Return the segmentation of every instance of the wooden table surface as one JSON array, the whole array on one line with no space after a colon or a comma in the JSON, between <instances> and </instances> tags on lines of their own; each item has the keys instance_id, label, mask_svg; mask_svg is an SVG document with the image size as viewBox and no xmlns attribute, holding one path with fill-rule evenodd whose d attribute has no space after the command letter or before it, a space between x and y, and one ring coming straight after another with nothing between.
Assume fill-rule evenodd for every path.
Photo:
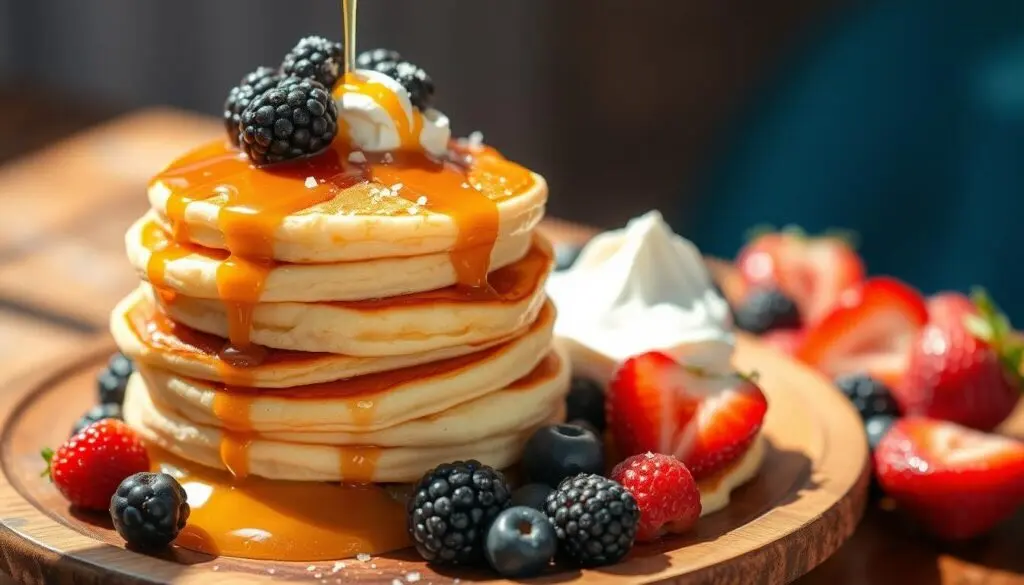
<instances>
[{"instance_id":1,"label":"wooden table surface","mask_svg":"<svg viewBox=\"0 0 1024 585\"><path fill-rule=\"evenodd\" d=\"M61 353L94 336L105 335L107 315L116 300L135 286L137 278L123 256L122 236L129 223L146 209L145 182L158 169L183 150L222 131L216 120L169 110L147 110L116 119L0 167L0 381L60 359ZM1024 531L1024 512L984 539L953 547L930 542L897 514L876 508L870 510L854 537L832 558L797 582L801 585L1010 585L1024 585L1024 555L1020 554ZM0 585L10 582L0 574Z\"/></svg>"}]
</instances>

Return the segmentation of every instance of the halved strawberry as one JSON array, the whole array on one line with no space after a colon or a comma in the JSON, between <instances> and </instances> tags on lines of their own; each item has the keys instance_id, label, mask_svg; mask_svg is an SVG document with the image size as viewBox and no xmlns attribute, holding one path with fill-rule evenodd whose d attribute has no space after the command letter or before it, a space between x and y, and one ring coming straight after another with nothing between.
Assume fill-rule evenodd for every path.
<instances>
[{"instance_id":1,"label":"halved strawberry","mask_svg":"<svg viewBox=\"0 0 1024 585\"><path fill-rule=\"evenodd\" d=\"M671 357L659 352L651 352L630 358L620 367L608 389L607 402L607 420L619 453L623 457L651 451L675 456L686 464L696 479L709 476L743 455L760 430L767 407L767 401L758 387L750 380L737 374L714 374L675 362Z\"/></svg>"},{"instance_id":2,"label":"halved strawberry","mask_svg":"<svg viewBox=\"0 0 1024 585\"><path fill-rule=\"evenodd\" d=\"M865 372L891 385L897 382L906 368L914 335L926 322L928 317L926 305L920 293L908 285L890 277L876 277L844 292L830 313L816 325L807 330L804 340L796 355L799 359L821 371L831 378L844 373Z\"/></svg>"},{"instance_id":3,"label":"halved strawberry","mask_svg":"<svg viewBox=\"0 0 1024 585\"><path fill-rule=\"evenodd\" d=\"M876 475L883 490L937 535L949 539L968 538L982 534L1013 513L1024 501L1024 443L1010 438L978 432L949 422L913 417L897 421L881 440L873 453Z\"/></svg>"},{"instance_id":4,"label":"halved strawberry","mask_svg":"<svg viewBox=\"0 0 1024 585\"><path fill-rule=\"evenodd\" d=\"M844 290L861 282L865 276L864 264L848 241L838 236L810 237L797 230L788 230L763 234L748 243L737 256L736 263L739 272L750 288L778 288L797 303L803 323L814 324L826 314Z\"/></svg>"}]
</instances>

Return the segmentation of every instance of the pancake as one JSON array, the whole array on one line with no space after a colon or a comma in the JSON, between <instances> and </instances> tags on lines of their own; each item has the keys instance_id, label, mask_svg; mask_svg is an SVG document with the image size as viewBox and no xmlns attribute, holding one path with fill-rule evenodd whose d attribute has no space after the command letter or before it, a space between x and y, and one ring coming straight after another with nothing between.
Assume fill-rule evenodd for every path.
<instances>
[{"instance_id":1,"label":"pancake","mask_svg":"<svg viewBox=\"0 0 1024 585\"><path fill-rule=\"evenodd\" d=\"M754 478L759 471L766 452L766 441L763 436L759 435L741 459L716 476L702 480L698 483L702 507L701 516L705 516L723 509L729 504L732 491Z\"/></svg>"},{"instance_id":2,"label":"pancake","mask_svg":"<svg viewBox=\"0 0 1024 585\"><path fill-rule=\"evenodd\" d=\"M166 416L155 408L145 392L133 391L127 395L124 405L125 420L148 442L184 459L217 469L226 470L230 468L237 475L254 475L270 479L303 481L388 482L414 482L426 471L438 465L456 460L475 459L498 469L510 466L518 460L524 443L534 429L494 436L466 443L446 446L380 447L351 447L294 443L270 440L258 436L226 434L217 428L192 423L183 418ZM564 405L558 404L561 408L540 424L564 420ZM230 459L225 463L224 452L230 453Z\"/></svg>"},{"instance_id":3,"label":"pancake","mask_svg":"<svg viewBox=\"0 0 1024 585\"><path fill-rule=\"evenodd\" d=\"M506 387L458 405L439 413L374 431L360 432L310 432L303 429L289 432L260 432L259 436L268 440L325 445L373 445L385 447L458 445L466 444L492 436L518 432L531 428L550 418L562 403L569 387L570 369L567 362L553 351L531 372ZM163 416L176 422L180 427L188 420L172 407L158 403L150 408L153 395L142 376L134 376L129 383L129 394L145 394L137 399L147 401L147 408L155 409Z\"/></svg>"},{"instance_id":4,"label":"pancake","mask_svg":"<svg viewBox=\"0 0 1024 585\"><path fill-rule=\"evenodd\" d=\"M210 248L227 249L246 257L253 255L239 248L260 247L261 253L281 262L316 263L350 261L451 252L475 245L485 245L531 231L543 216L548 190L544 179L489 150L472 157L461 157L461 163L432 161L421 155L399 153L360 165L347 163L350 152L339 140L319 155L254 171L247 159L220 139L181 157L153 179L148 190L149 201L161 225L178 239ZM258 243L247 242L255 232L261 237ZM479 242L471 234L480 230ZM494 229L496 234L482 235Z\"/></svg>"},{"instance_id":5,"label":"pancake","mask_svg":"<svg viewBox=\"0 0 1024 585\"><path fill-rule=\"evenodd\" d=\"M226 339L197 331L172 321L154 309L138 290L123 299L111 313L110 330L121 351L141 365L169 371L189 378L262 388L284 388L320 383L398 369L466 355L505 343L521 335L539 334L548 337L553 326L554 308L548 304L543 307L534 323L507 337L478 344L459 345L416 354L378 357L359 357L337 354L268 350L262 363L246 368L236 367L221 359L220 354L226 343Z\"/></svg>"},{"instance_id":6,"label":"pancake","mask_svg":"<svg viewBox=\"0 0 1024 585\"><path fill-rule=\"evenodd\" d=\"M381 356L419 353L457 345L475 344L509 336L534 321L545 301L544 284L552 263L551 251L544 239L539 239L524 258L488 275L489 289L484 292L453 287L386 299L328 303L261 303L253 306L249 326L249 337L253 343L268 347L300 351L337 353L358 356ZM174 295L167 301L164 295L156 296L150 286L142 285L143 294L173 320L194 329L226 338L230 328L228 308L222 301Z\"/></svg>"},{"instance_id":7,"label":"pancake","mask_svg":"<svg viewBox=\"0 0 1024 585\"><path fill-rule=\"evenodd\" d=\"M347 301L390 297L443 288L457 283L456 269L449 254L442 252L427 255L323 264L275 264L269 269L258 302L282 302ZM154 215L145 215L127 231L125 239L128 258L142 278L162 288L196 298L219 299L218 282L218 269L227 256L225 251L174 242L156 221ZM521 259L530 249L532 236L529 231L496 240L490 258L490 270L496 270Z\"/></svg>"},{"instance_id":8,"label":"pancake","mask_svg":"<svg viewBox=\"0 0 1024 585\"><path fill-rule=\"evenodd\" d=\"M276 389L229 386L190 378L140 364L139 369L156 401L170 406L197 423L222 426L241 431L364 432L386 428L404 422L442 412L458 404L475 399L505 387L525 376L541 362L549 352L553 314L549 313L546 323L540 323L529 332L503 344L468 355L404 368L319 384Z\"/></svg>"}]
</instances>

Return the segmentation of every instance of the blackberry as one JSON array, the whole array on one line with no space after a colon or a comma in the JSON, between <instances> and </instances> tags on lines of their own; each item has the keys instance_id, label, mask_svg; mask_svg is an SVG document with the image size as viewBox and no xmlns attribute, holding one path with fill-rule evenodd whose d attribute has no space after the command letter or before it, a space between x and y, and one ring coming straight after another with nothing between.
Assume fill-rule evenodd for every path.
<instances>
[{"instance_id":1,"label":"blackberry","mask_svg":"<svg viewBox=\"0 0 1024 585\"><path fill-rule=\"evenodd\" d=\"M71 436L78 434L82 429L100 420L111 419L123 420L122 408L120 404L112 403L107 404L101 404L93 407L77 420L72 429Z\"/></svg>"},{"instance_id":2,"label":"blackberry","mask_svg":"<svg viewBox=\"0 0 1024 585\"><path fill-rule=\"evenodd\" d=\"M600 436L606 428L605 399L605 392L601 385L592 379L581 377L574 377L571 382L570 391L566 398L566 420L581 419L586 421L599 431L596 435Z\"/></svg>"},{"instance_id":3,"label":"blackberry","mask_svg":"<svg viewBox=\"0 0 1024 585\"><path fill-rule=\"evenodd\" d=\"M334 41L318 36L310 36L301 39L285 57L280 70L286 76L293 76L317 81L330 91L334 86L343 70L344 52L342 43Z\"/></svg>"},{"instance_id":4,"label":"blackberry","mask_svg":"<svg viewBox=\"0 0 1024 585\"><path fill-rule=\"evenodd\" d=\"M275 163L317 153L328 147L337 132L337 115L336 106L327 89L317 81L290 77L254 99L241 114L240 139L242 148L255 164Z\"/></svg>"},{"instance_id":5,"label":"blackberry","mask_svg":"<svg viewBox=\"0 0 1024 585\"><path fill-rule=\"evenodd\" d=\"M224 105L223 114L223 121L230 141L234 146L239 147L239 126L241 113L253 99L277 85L282 78L276 70L262 66L244 77L239 84L231 89Z\"/></svg>"},{"instance_id":6,"label":"blackberry","mask_svg":"<svg viewBox=\"0 0 1024 585\"><path fill-rule=\"evenodd\" d=\"M129 545L145 550L159 549L170 544L184 527L190 514L186 492L174 477L164 473L141 472L128 477L121 482L111 500L109 510L115 529Z\"/></svg>"},{"instance_id":7,"label":"blackberry","mask_svg":"<svg viewBox=\"0 0 1024 585\"><path fill-rule=\"evenodd\" d=\"M640 515L636 500L623 486L611 479L591 474L582 474L563 480L557 489L548 496L545 511L556 532L562 551L582 566L596 566L614 564L623 558L633 546Z\"/></svg>"},{"instance_id":8,"label":"blackberry","mask_svg":"<svg viewBox=\"0 0 1024 585\"><path fill-rule=\"evenodd\" d=\"M793 300L777 289L763 289L755 291L748 295L742 304L735 312L736 327L755 334L762 334L774 329L794 329L800 327L801 321L797 307Z\"/></svg>"},{"instance_id":9,"label":"blackberry","mask_svg":"<svg viewBox=\"0 0 1024 585\"><path fill-rule=\"evenodd\" d=\"M899 416L898 406L889 389L884 383L866 374L860 373L838 376L834 382L837 388L850 400L861 416L864 421L879 415Z\"/></svg>"},{"instance_id":10,"label":"blackberry","mask_svg":"<svg viewBox=\"0 0 1024 585\"><path fill-rule=\"evenodd\" d=\"M510 489L502 473L475 460L443 464L427 472L418 482L408 504L408 530L417 551L428 562L440 564L469 564L479 560L482 556L485 536L490 525L500 512L510 506Z\"/></svg>"},{"instance_id":11,"label":"blackberry","mask_svg":"<svg viewBox=\"0 0 1024 585\"><path fill-rule=\"evenodd\" d=\"M365 51L358 55L356 62L357 68L367 70L375 70L378 64L386 62L397 62L402 60L401 55L395 50L383 48L378 48Z\"/></svg>"},{"instance_id":12,"label":"blackberry","mask_svg":"<svg viewBox=\"0 0 1024 585\"><path fill-rule=\"evenodd\" d=\"M373 69L390 77L404 87L409 94L412 105L422 111L430 108L433 100L435 89L432 79L422 68L408 61L384 61L376 64Z\"/></svg>"}]
</instances>

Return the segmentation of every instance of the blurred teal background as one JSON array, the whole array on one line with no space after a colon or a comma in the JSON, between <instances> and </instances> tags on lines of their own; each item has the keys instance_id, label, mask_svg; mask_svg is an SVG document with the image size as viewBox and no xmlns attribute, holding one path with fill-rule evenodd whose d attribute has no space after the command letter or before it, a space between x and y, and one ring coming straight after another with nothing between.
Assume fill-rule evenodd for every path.
<instances>
[{"instance_id":1,"label":"blurred teal background","mask_svg":"<svg viewBox=\"0 0 1024 585\"><path fill-rule=\"evenodd\" d=\"M836 226L853 229L861 235L860 249L871 273L896 275L928 292L984 284L1018 324L1024 321L1024 273L1019 268L1024 235L1024 1L891 0L856 10L796 55L790 69L782 74L733 126L727 143L695 200L695 207L680 215L679 225L708 253L731 257L744 227L760 224L797 224L814 233Z\"/></svg>"}]
</instances>

